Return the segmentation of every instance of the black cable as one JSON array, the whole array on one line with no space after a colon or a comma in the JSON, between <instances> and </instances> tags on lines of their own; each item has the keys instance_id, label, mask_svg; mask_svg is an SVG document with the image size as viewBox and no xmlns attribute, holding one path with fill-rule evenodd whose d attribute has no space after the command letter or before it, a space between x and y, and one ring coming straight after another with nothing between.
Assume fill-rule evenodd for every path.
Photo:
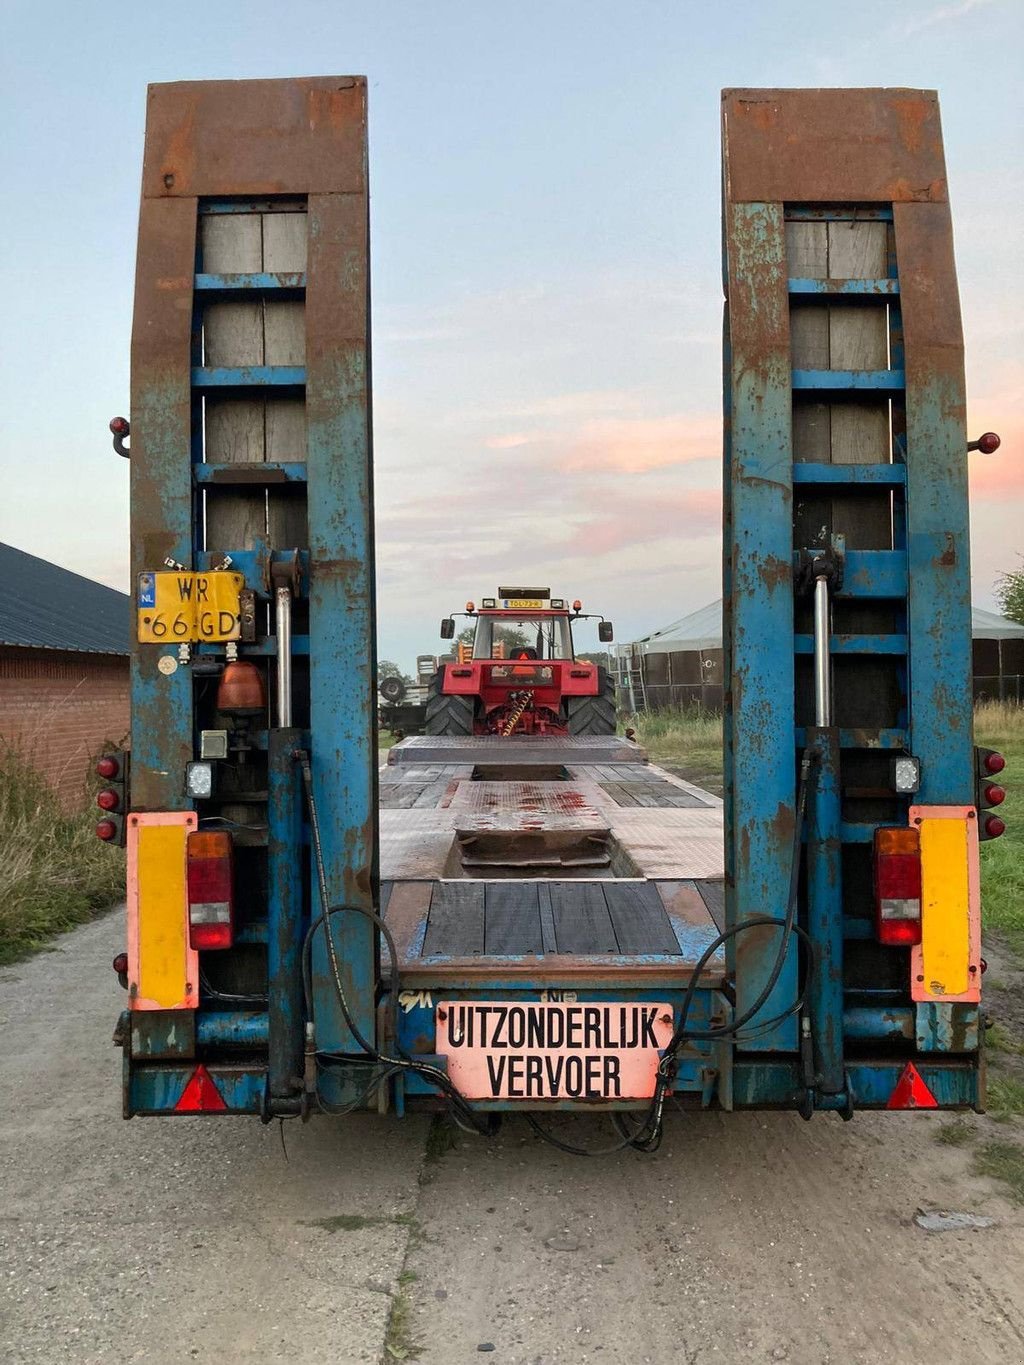
<instances>
[{"instance_id":1,"label":"black cable","mask_svg":"<svg viewBox=\"0 0 1024 1365\"><path fill-rule=\"evenodd\" d=\"M685 1041L709 1041L728 1036L736 1037L740 1029L758 1013L773 992L784 967L792 934L797 933L808 946L808 959L804 986L797 1003L801 1009L817 962L811 937L796 923L803 827L806 815L808 791L820 760L818 750L806 748L802 757L794 831L789 892L785 918L764 915L751 917L720 932L707 947L692 972L680 1010L679 1021L659 1064L655 1088L645 1123L636 1137L623 1143L643 1152L654 1152L660 1144L664 1100L675 1070L678 1051ZM767 925L781 926L783 930L774 964L764 987L754 1002L739 1018L717 1028L701 1030L687 1028L687 1018L705 966L727 941L748 929ZM565 1150L570 1150L529 1117L531 1125L542 1137ZM782 1014L760 1025L759 1029L775 1025L796 1011L792 1006ZM574 1149L577 1154L591 1155L583 1149Z\"/></svg>"},{"instance_id":2,"label":"black cable","mask_svg":"<svg viewBox=\"0 0 1024 1365\"><path fill-rule=\"evenodd\" d=\"M323 913L310 926L303 945L302 959L304 992L308 1018L312 1018L311 999L311 941L318 927L323 927L336 992L346 1025L361 1049L375 1061L393 1069L414 1071L430 1081L445 1094L452 1106L463 1114L468 1123L481 1135L491 1136L498 1126L493 1116L482 1122L445 1072L427 1063L417 1061L402 1050L398 1041L397 1018L397 949L389 928L375 911L363 906L329 905L317 810L312 785L312 777L308 754L297 750L295 758L300 764L310 817L310 828ZM399 1058L386 1057L370 1044L356 1025L349 1008L330 924L331 916L350 911L360 914L369 919L385 937L392 963L389 1020Z\"/></svg>"},{"instance_id":3,"label":"black cable","mask_svg":"<svg viewBox=\"0 0 1024 1365\"><path fill-rule=\"evenodd\" d=\"M675 1070L678 1051L686 1041L710 1041L730 1036L738 1039L740 1030L757 1015L775 989L787 959L789 943L794 933L804 941L808 955L804 983L795 1002L779 1015L761 1023L748 1038L755 1037L802 1010L816 966L816 948L809 934L796 923L802 838L809 786L820 758L817 750L805 750L801 763L787 912L784 917L763 915L751 917L720 932L706 948L690 976L680 1009L679 1021L659 1063L655 1091L643 1122L631 1133L618 1113L611 1116L614 1125L624 1140L608 1148L588 1149L565 1142L546 1130L530 1112L524 1114L531 1128L546 1142L570 1154L588 1157L612 1155L629 1147L648 1153L656 1152L662 1141L664 1101ZM362 1105L377 1086L404 1070L416 1071L445 1093L453 1110L464 1115L473 1131L490 1136L496 1129L493 1116L484 1124L445 1072L429 1064L416 1061L399 1046L397 1026L398 958L393 936L383 919L369 907L329 905L309 756L298 750L294 757L300 765L308 805L322 911L306 933L302 951L302 977L307 1018L312 1018L311 945L316 929L323 927L337 996L347 1027L365 1055L384 1069L350 1106L322 1106L326 1112L347 1113ZM391 961L389 988L389 1021L399 1058L385 1057L363 1037L349 1010L330 924L330 917L350 910L369 919L385 938ZM783 928L773 968L757 999L740 1017L714 1029L688 1029L687 1020L705 966L727 941L748 929L770 926ZM317 1060L328 1059L344 1065L366 1065L365 1060L344 1055L317 1053Z\"/></svg>"}]
</instances>

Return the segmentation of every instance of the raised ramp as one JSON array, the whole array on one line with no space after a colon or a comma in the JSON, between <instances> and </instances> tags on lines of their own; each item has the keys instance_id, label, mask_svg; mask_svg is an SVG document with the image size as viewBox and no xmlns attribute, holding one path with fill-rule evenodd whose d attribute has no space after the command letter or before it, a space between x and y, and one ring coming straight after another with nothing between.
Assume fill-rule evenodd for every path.
<instances>
[{"instance_id":1,"label":"raised ramp","mask_svg":"<svg viewBox=\"0 0 1024 1365\"><path fill-rule=\"evenodd\" d=\"M388 750L388 765L436 763L446 764L459 763L544 764L577 763L603 764L644 763L648 761L646 751L637 744L617 736L558 737L522 736L503 738L492 736L463 737L422 735L409 737Z\"/></svg>"}]
</instances>

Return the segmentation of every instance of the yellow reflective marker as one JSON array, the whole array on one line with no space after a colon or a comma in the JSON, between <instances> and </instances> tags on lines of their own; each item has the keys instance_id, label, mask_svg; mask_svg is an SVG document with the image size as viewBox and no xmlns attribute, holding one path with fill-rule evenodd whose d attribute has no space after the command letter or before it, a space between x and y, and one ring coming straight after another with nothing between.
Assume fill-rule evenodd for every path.
<instances>
[{"instance_id":1,"label":"yellow reflective marker","mask_svg":"<svg viewBox=\"0 0 1024 1365\"><path fill-rule=\"evenodd\" d=\"M911 820L920 830L922 877L922 943L912 954L912 997L916 1000L959 1000L980 998L980 923L977 816L971 807L912 807Z\"/></svg>"},{"instance_id":2,"label":"yellow reflective marker","mask_svg":"<svg viewBox=\"0 0 1024 1365\"><path fill-rule=\"evenodd\" d=\"M193 1009L198 1007L198 956L188 943L186 868L186 835L198 825L195 812L132 813L128 818L127 846L128 858L127 899L128 921L129 990L130 1008L137 1010L160 1009Z\"/></svg>"}]
</instances>

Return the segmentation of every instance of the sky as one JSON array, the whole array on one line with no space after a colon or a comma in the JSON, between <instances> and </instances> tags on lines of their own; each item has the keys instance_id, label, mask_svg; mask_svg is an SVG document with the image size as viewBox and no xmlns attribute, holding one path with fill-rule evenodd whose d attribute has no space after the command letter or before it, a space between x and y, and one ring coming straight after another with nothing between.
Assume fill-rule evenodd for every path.
<instances>
[{"instance_id":1,"label":"sky","mask_svg":"<svg viewBox=\"0 0 1024 1365\"><path fill-rule=\"evenodd\" d=\"M861 0L854 6L819 0L741 0L715 5L678 0L463 0L294 0L133 5L4 0L0 81L4 211L0 540L128 590L128 468L110 449L107 420L128 409L130 331L146 83L175 80L365 73L369 80L379 652L409 668L416 654L435 650L438 617L516 578L542 583L614 619L618 641L639 636L720 596L721 297L719 199L719 92L723 86L902 85L940 91L966 340L970 431L999 430L1004 444L997 456L972 456L972 573L975 602L991 608L998 573L1018 567L1024 544L1020 202L1024 199L1024 148L1019 93L1024 7L1018 0Z\"/></svg>"}]
</instances>

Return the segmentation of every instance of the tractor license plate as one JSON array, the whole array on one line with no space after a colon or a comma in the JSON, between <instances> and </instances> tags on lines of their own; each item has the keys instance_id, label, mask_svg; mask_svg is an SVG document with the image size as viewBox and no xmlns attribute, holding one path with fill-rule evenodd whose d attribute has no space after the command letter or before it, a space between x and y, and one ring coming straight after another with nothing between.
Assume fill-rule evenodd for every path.
<instances>
[{"instance_id":1,"label":"tractor license plate","mask_svg":"<svg viewBox=\"0 0 1024 1365\"><path fill-rule=\"evenodd\" d=\"M244 585L244 576L223 570L204 573L185 571L161 572L139 574L137 592L137 630L139 643L173 644L206 641L211 642L237 641L241 634L240 593Z\"/></svg>"},{"instance_id":2,"label":"tractor license plate","mask_svg":"<svg viewBox=\"0 0 1024 1365\"><path fill-rule=\"evenodd\" d=\"M650 1098L653 1094L661 1051L669 1044L673 1031L672 1005L643 1002L619 1003L572 1003L445 1001L436 1010L436 1051L447 1059L448 1075L466 1098L484 1100L556 1100L607 1101Z\"/></svg>"},{"instance_id":3,"label":"tractor license plate","mask_svg":"<svg viewBox=\"0 0 1024 1365\"><path fill-rule=\"evenodd\" d=\"M503 606L507 609L543 609L547 605L544 601L537 599L515 598L517 599L504 599Z\"/></svg>"}]
</instances>

